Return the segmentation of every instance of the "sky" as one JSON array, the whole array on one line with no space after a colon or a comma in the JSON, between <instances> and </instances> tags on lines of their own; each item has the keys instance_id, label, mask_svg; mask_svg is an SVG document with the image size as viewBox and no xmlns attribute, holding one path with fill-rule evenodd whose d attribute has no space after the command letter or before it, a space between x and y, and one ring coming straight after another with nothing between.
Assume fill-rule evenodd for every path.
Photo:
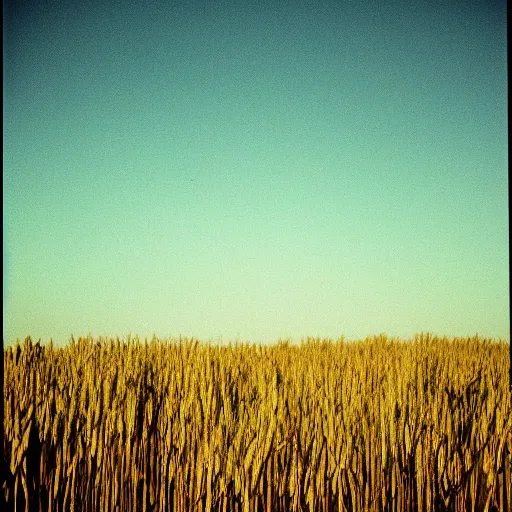
<instances>
[{"instance_id":1,"label":"sky","mask_svg":"<svg viewBox=\"0 0 512 512\"><path fill-rule=\"evenodd\" d=\"M27 337L65 344L73 336L195 337L204 340L271 342L309 337L360 339L380 333L407 338L421 331L450 336L510 337L507 128L506 2L476 1L240 1L166 2L4 0L3 267L3 338L6 343Z\"/></svg>"}]
</instances>

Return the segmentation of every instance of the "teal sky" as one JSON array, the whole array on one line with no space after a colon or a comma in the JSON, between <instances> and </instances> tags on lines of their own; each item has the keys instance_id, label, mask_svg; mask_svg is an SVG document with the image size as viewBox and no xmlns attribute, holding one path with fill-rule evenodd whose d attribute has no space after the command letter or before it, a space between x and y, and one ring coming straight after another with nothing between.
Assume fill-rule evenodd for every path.
<instances>
[{"instance_id":1,"label":"teal sky","mask_svg":"<svg viewBox=\"0 0 512 512\"><path fill-rule=\"evenodd\" d=\"M509 338L509 278L507 134L506 3L489 1L399 2L114 2L5 2L4 6L3 335L7 343L28 336L65 343L71 335L195 336L203 339L266 342L309 336L359 338L378 333L407 337L423 330L450 336L475 335Z\"/></svg>"}]
</instances>

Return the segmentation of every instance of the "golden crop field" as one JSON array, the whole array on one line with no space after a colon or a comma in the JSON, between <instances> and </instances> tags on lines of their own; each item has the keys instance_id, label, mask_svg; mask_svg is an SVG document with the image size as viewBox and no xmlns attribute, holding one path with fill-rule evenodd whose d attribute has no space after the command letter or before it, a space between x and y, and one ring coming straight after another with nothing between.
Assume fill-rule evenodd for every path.
<instances>
[{"instance_id":1,"label":"golden crop field","mask_svg":"<svg viewBox=\"0 0 512 512\"><path fill-rule=\"evenodd\" d=\"M267 346L240 344L219 347L191 340L123 340L82 338L63 347L25 343L4 350L4 459L8 469L1 493L7 510L76 511L275 511L510 511L512 507L512 409L508 383L509 347L506 343L480 339L443 339L421 334L406 342L378 336L359 342L308 340L299 346L284 342Z\"/></svg>"}]
</instances>

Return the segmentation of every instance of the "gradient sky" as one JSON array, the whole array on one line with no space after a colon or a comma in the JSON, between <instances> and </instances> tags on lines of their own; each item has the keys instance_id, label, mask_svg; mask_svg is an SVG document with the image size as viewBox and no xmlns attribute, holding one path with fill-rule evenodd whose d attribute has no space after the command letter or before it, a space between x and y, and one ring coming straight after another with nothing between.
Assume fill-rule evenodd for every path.
<instances>
[{"instance_id":1,"label":"gradient sky","mask_svg":"<svg viewBox=\"0 0 512 512\"><path fill-rule=\"evenodd\" d=\"M378 333L406 337L422 331L451 336L479 335L509 339L506 1L382 2L351 1L327 2L190 2L62 1L4 1L3 337L6 343L29 336L62 343L81 335L195 336L205 340L272 342L309 336L359 338Z\"/></svg>"}]
</instances>

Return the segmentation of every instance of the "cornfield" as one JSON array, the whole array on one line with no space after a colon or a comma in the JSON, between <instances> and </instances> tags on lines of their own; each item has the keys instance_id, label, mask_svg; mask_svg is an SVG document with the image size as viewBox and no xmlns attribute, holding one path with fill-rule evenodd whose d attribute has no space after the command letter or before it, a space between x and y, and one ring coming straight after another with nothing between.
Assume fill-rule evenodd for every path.
<instances>
[{"instance_id":1,"label":"cornfield","mask_svg":"<svg viewBox=\"0 0 512 512\"><path fill-rule=\"evenodd\" d=\"M510 511L512 507L512 427L511 398L508 386L508 344L478 338L450 339L421 334L407 341L379 336L356 342L309 339L298 346L285 342L267 346L244 344L214 346L194 340L78 339L63 347L33 343L30 339L4 350L4 479L1 493L5 511L222 511L251 512L326 511Z\"/></svg>"}]
</instances>

